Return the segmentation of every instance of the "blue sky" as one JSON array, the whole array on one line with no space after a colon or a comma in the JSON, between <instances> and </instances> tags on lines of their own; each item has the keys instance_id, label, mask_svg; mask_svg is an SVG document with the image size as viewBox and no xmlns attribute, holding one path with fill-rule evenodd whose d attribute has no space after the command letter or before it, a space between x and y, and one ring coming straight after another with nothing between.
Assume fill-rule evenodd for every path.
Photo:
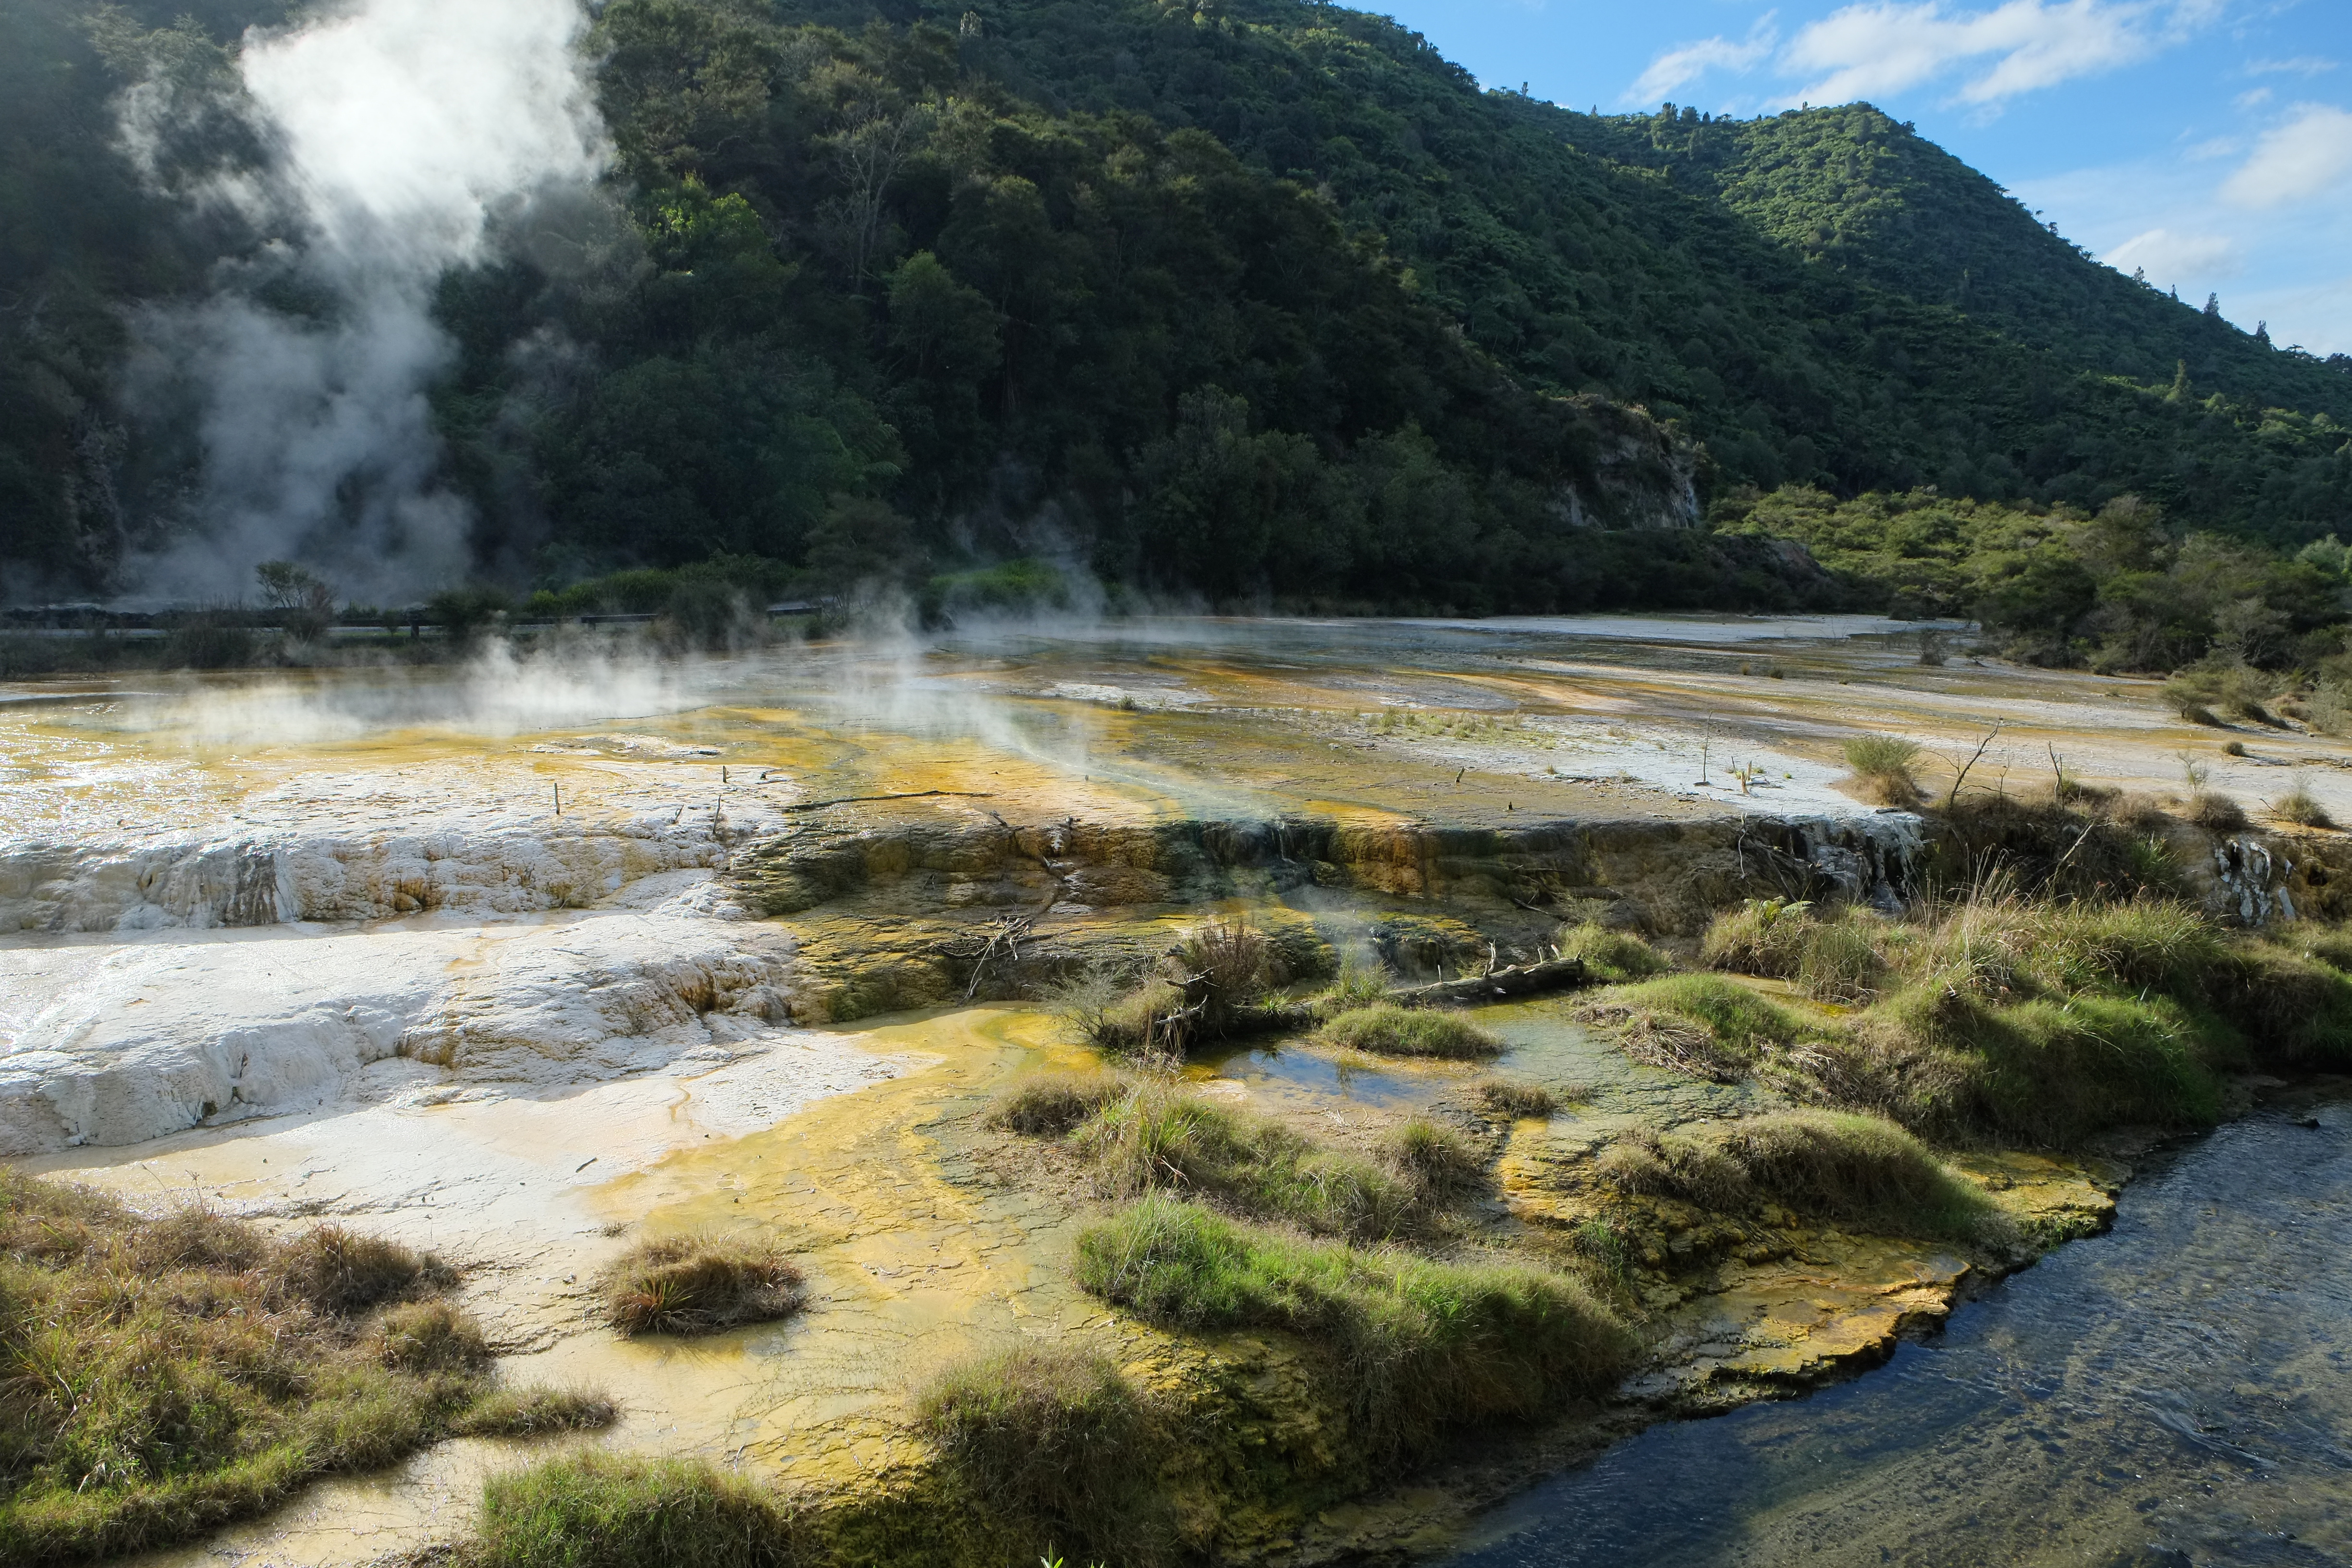
<instances>
[{"instance_id":1,"label":"blue sky","mask_svg":"<svg viewBox=\"0 0 2352 1568\"><path fill-rule=\"evenodd\" d=\"M2249 330L2265 320L2276 342L2352 353L2352 0L1357 0L1412 27L1491 87L1519 88L1570 108L1626 111L1670 101L1746 117L1799 104L1868 100L1906 121L2013 192L2100 258L2197 301L2218 291L2225 315Z\"/></svg>"}]
</instances>

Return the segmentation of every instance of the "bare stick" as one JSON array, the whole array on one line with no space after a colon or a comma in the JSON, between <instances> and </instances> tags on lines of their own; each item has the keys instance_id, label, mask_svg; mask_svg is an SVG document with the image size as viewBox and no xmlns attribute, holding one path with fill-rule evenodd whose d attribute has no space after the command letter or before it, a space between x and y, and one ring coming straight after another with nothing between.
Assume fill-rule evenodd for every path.
<instances>
[{"instance_id":1,"label":"bare stick","mask_svg":"<svg viewBox=\"0 0 2352 1568\"><path fill-rule=\"evenodd\" d=\"M1967 776L2000 732L2005 724L2006 720L1997 720L1991 730L1980 740L1967 763L1959 766L1950 793L1945 804L1948 810L1955 804Z\"/></svg>"}]
</instances>

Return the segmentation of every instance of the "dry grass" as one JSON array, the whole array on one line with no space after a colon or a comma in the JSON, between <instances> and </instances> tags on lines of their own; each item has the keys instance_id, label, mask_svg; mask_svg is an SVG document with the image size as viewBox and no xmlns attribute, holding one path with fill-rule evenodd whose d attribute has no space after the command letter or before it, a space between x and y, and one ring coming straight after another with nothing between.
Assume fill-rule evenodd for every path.
<instances>
[{"instance_id":1,"label":"dry grass","mask_svg":"<svg viewBox=\"0 0 2352 1568\"><path fill-rule=\"evenodd\" d=\"M2227 833L2241 831L2248 826L2249 819L2242 805L2232 797L2218 791L2200 790L2191 796L2185 814L2188 819L2210 832Z\"/></svg>"},{"instance_id":2,"label":"dry grass","mask_svg":"<svg viewBox=\"0 0 2352 1568\"><path fill-rule=\"evenodd\" d=\"M431 1299L455 1277L433 1258L330 1226L281 1239L200 1206L146 1218L103 1195L0 1169L0 1564L46 1563L134 1552L180 1541L270 1508L320 1473L384 1466L480 1418L502 1395L488 1381L489 1347L478 1328L446 1302Z\"/></svg>"},{"instance_id":3,"label":"dry grass","mask_svg":"<svg viewBox=\"0 0 2352 1568\"><path fill-rule=\"evenodd\" d=\"M1338 1014L1324 1024L1316 1037L1327 1045L1380 1055L1467 1059L1497 1055L1504 1049L1501 1040L1456 1014L1433 1009L1408 1007L1391 1003L1380 1003Z\"/></svg>"},{"instance_id":4,"label":"dry grass","mask_svg":"<svg viewBox=\"0 0 2352 1568\"><path fill-rule=\"evenodd\" d=\"M802 1275L787 1257L772 1246L712 1236L681 1236L651 1239L638 1244L605 1271L603 1283L609 1322L625 1334L702 1334L788 1316L803 1305Z\"/></svg>"}]
</instances>

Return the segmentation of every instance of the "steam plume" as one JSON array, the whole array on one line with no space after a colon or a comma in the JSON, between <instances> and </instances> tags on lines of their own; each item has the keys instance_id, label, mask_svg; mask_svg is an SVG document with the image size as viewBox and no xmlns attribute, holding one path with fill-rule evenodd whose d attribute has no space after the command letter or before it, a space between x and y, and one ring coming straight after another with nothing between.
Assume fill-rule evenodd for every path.
<instances>
[{"instance_id":1,"label":"steam plume","mask_svg":"<svg viewBox=\"0 0 2352 1568\"><path fill-rule=\"evenodd\" d=\"M396 603L461 577L467 559L465 503L435 482L438 453L425 393L453 351L428 312L434 287L446 269L483 258L496 218L536 196L593 181L608 152L576 47L588 23L576 0L359 0L278 36L248 35L239 64L247 115L275 156L266 171L213 184L206 195L233 202L278 236L200 306L152 312L142 324L147 382L190 382L199 404L204 477L188 534L136 574L145 593L181 599L246 592L259 561L286 557L314 565L352 595ZM254 297L263 282L306 304L277 309ZM126 112L125 134L135 141L142 127Z\"/></svg>"}]
</instances>

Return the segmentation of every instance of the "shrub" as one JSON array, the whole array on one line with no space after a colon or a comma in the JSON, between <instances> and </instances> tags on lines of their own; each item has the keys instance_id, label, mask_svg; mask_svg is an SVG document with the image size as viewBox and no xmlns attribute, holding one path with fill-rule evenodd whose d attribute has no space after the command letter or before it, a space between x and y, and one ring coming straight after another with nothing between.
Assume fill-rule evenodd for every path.
<instances>
[{"instance_id":1,"label":"shrub","mask_svg":"<svg viewBox=\"0 0 2352 1568\"><path fill-rule=\"evenodd\" d=\"M1308 1241L1227 1221L1194 1205L1155 1196L1080 1233L1075 1252L1081 1287L1162 1326L1197 1331L1265 1327L1292 1331L1333 1363L1353 1416L1349 1436L1375 1465L1425 1452L1447 1426L1503 1419L1532 1419L1552 1413L1570 1396L1598 1392L1612 1384L1632 1356L1633 1339L1612 1313L1566 1276L1518 1266L1437 1263L1412 1256Z\"/></svg>"},{"instance_id":2,"label":"shrub","mask_svg":"<svg viewBox=\"0 0 2352 1568\"><path fill-rule=\"evenodd\" d=\"M1125 1086L1113 1074L1099 1072L1046 1073L1018 1081L995 1098L985 1118L989 1125L1030 1136L1058 1137L1066 1134L1125 1092Z\"/></svg>"},{"instance_id":3,"label":"shrub","mask_svg":"<svg viewBox=\"0 0 2352 1568\"><path fill-rule=\"evenodd\" d=\"M1490 1116L1501 1118L1549 1118L1556 1111L1557 1100L1552 1092L1541 1086L1511 1080L1489 1079L1475 1085L1475 1098L1481 1110Z\"/></svg>"},{"instance_id":4,"label":"shrub","mask_svg":"<svg viewBox=\"0 0 2352 1568\"><path fill-rule=\"evenodd\" d=\"M653 1238L637 1245L607 1269L603 1280L609 1321L624 1333L706 1333L787 1316L802 1306L802 1278L797 1268L773 1247L703 1235Z\"/></svg>"},{"instance_id":5,"label":"shrub","mask_svg":"<svg viewBox=\"0 0 2352 1568\"><path fill-rule=\"evenodd\" d=\"M1196 977L1206 987L1211 1013L1229 1012L1256 1001L1265 990L1273 948L1264 931L1242 920L1207 922L1190 932L1177 950L1176 959L1189 976Z\"/></svg>"},{"instance_id":6,"label":"shrub","mask_svg":"<svg viewBox=\"0 0 2352 1568\"><path fill-rule=\"evenodd\" d=\"M1920 794L1912 772L1921 749L1916 742L1893 736L1870 735L1850 738L1842 748L1848 766L1864 787L1863 793L1880 805L1906 805L1916 803Z\"/></svg>"},{"instance_id":7,"label":"shrub","mask_svg":"<svg viewBox=\"0 0 2352 1568\"><path fill-rule=\"evenodd\" d=\"M1593 976L1603 983L1613 984L1647 978L1671 969L1671 962L1632 932L1606 929L1590 921L1562 932L1558 943L1561 957L1581 959Z\"/></svg>"},{"instance_id":8,"label":"shrub","mask_svg":"<svg viewBox=\"0 0 2352 1568\"><path fill-rule=\"evenodd\" d=\"M1084 1561L1098 1556L1131 1561L1150 1554L1167 1532L1150 1482L1157 1467L1158 1432L1147 1404L1108 1359L1033 1345L957 1366L938 1378L919 1401L919 1423L975 1499L994 1512L1026 1523L1034 1536Z\"/></svg>"},{"instance_id":9,"label":"shrub","mask_svg":"<svg viewBox=\"0 0 2352 1568\"><path fill-rule=\"evenodd\" d=\"M1381 1055L1452 1058L1472 1058L1500 1054L1503 1042L1456 1014L1432 1009L1408 1007L1391 1003L1381 1003L1339 1013L1323 1025L1317 1037L1326 1044Z\"/></svg>"}]
</instances>

